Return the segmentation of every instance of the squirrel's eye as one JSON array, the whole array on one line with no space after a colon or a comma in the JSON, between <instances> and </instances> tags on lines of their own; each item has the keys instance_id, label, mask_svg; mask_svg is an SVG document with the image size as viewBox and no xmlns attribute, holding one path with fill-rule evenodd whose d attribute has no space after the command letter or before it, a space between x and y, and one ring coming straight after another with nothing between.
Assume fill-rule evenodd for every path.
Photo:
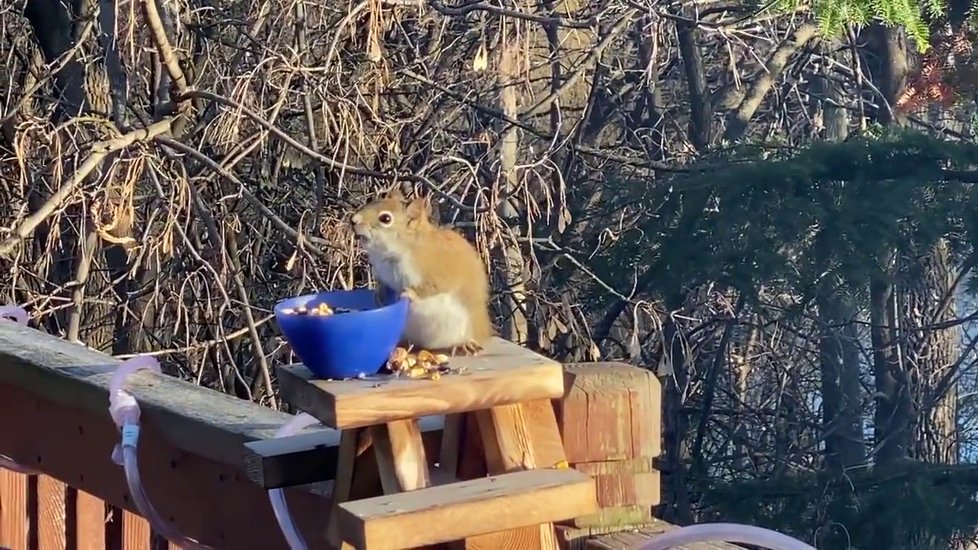
<instances>
[{"instance_id":1,"label":"squirrel's eye","mask_svg":"<svg viewBox=\"0 0 978 550\"><path fill-rule=\"evenodd\" d=\"M390 213L384 212L378 215L378 221L384 225L389 225L393 219Z\"/></svg>"}]
</instances>

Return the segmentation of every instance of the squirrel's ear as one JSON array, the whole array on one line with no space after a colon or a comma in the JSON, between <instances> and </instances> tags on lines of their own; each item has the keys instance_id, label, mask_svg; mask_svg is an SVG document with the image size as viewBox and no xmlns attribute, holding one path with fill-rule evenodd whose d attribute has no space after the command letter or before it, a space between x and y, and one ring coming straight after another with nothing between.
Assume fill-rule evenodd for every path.
<instances>
[{"instance_id":1,"label":"squirrel's ear","mask_svg":"<svg viewBox=\"0 0 978 550\"><path fill-rule=\"evenodd\" d=\"M405 197L397 185L387 192L386 196L388 199L392 199L401 202L405 202Z\"/></svg>"},{"instance_id":2,"label":"squirrel's ear","mask_svg":"<svg viewBox=\"0 0 978 550\"><path fill-rule=\"evenodd\" d=\"M427 216L429 211L429 203L428 198L423 196L414 199L407 204L406 211L410 219L418 219Z\"/></svg>"}]
</instances>

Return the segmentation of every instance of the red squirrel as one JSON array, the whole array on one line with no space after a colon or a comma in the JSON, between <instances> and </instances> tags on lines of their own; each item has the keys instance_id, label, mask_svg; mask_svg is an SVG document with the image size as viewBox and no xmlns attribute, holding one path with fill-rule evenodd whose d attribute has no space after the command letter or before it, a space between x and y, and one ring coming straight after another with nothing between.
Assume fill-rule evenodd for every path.
<instances>
[{"instance_id":1,"label":"red squirrel","mask_svg":"<svg viewBox=\"0 0 978 550\"><path fill-rule=\"evenodd\" d=\"M351 220L358 242L366 252L374 276L379 282L379 293L382 297L386 289L409 300L409 311L403 337L406 343L426 349L475 354L483 350L483 345L493 334L489 305L489 280L483 260L473 245L452 229L436 225L429 219L427 198L419 198L409 201L396 189L383 197L371 202L354 213Z\"/></svg>"}]
</instances>

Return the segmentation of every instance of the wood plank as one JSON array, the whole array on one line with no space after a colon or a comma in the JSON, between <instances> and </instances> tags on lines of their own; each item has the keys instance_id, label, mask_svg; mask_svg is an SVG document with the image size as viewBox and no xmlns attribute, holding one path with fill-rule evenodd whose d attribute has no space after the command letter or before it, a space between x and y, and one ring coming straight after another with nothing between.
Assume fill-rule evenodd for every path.
<instances>
[{"instance_id":1,"label":"wood plank","mask_svg":"<svg viewBox=\"0 0 978 550\"><path fill-rule=\"evenodd\" d=\"M462 454L462 442L465 426L465 413L457 413L445 416L441 444L438 457L438 466L443 471L453 476L458 476L460 458Z\"/></svg>"},{"instance_id":2,"label":"wood plank","mask_svg":"<svg viewBox=\"0 0 978 550\"><path fill-rule=\"evenodd\" d=\"M343 546L337 511L341 505L350 499L354 478L357 457L360 445L361 434L366 430L356 429L342 431L338 455L338 463L332 496L330 500L330 511L327 521L327 526L325 536L329 544L334 548L339 548Z\"/></svg>"},{"instance_id":3,"label":"wood plank","mask_svg":"<svg viewBox=\"0 0 978 550\"><path fill-rule=\"evenodd\" d=\"M637 529L622 530L604 535L600 535L588 541L585 548L589 550L633 550L646 542L667 531L673 530L679 527L658 519L653 519L648 525ZM711 542L709 543L696 543L677 546L672 550L744 550L743 546L722 542Z\"/></svg>"},{"instance_id":4,"label":"wood plank","mask_svg":"<svg viewBox=\"0 0 978 550\"><path fill-rule=\"evenodd\" d=\"M216 548L261 548L269 550L288 549L276 523L266 491L247 480L240 471L208 459L175 448L164 440L154 423L146 419L142 424L139 443L140 471L148 496L162 517L173 524L181 533ZM109 416L106 405L98 416L54 402L41 399L16 387L0 385L0 401L4 404L5 424L0 433L0 449L16 461L44 467L45 473L99 497L108 503L136 512L132 503L125 500L128 493L121 467L110 460L109 454L119 439L119 433ZM324 511L328 509L328 499L305 490L285 489L295 521L312 547L321 546ZM108 539L106 547L112 548L114 541ZM11 548L26 548L14 543Z\"/></svg>"},{"instance_id":5,"label":"wood plank","mask_svg":"<svg viewBox=\"0 0 978 550\"><path fill-rule=\"evenodd\" d=\"M106 546L106 505L102 500L84 491L77 490L74 501L75 513L75 546L77 550L104 550Z\"/></svg>"},{"instance_id":6,"label":"wood plank","mask_svg":"<svg viewBox=\"0 0 978 550\"><path fill-rule=\"evenodd\" d=\"M331 428L319 431L281 438L261 440L246 443L244 447L244 462L248 478L265 489L288 487L331 480L334 478L337 466L340 432ZM440 444L443 416L431 416L418 419L425 448L437 450ZM435 452L428 456L436 456Z\"/></svg>"},{"instance_id":7,"label":"wood plank","mask_svg":"<svg viewBox=\"0 0 978 550\"><path fill-rule=\"evenodd\" d=\"M344 482L338 481L339 493L335 492L330 502L330 511L327 517L327 530L325 539L330 548L336 548L342 550L353 550L350 545L340 540L338 526L335 522L335 508L341 502L371 497L383 494L383 490L376 458L376 453L372 452L373 440L368 430L352 430L348 435L349 439L347 447L343 445L341 439L341 448L344 452L340 453L339 457L348 456L349 450L353 449L353 466L341 465L337 471L339 480L349 480Z\"/></svg>"},{"instance_id":8,"label":"wood plank","mask_svg":"<svg viewBox=\"0 0 978 550\"><path fill-rule=\"evenodd\" d=\"M661 452L661 384L651 371L620 363L580 363L565 365L566 393L563 399L555 402L568 460L572 463L620 460L658 456Z\"/></svg>"},{"instance_id":9,"label":"wood plank","mask_svg":"<svg viewBox=\"0 0 978 550\"><path fill-rule=\"evenodd\" d=\"M269 489L299 485L332 479L336 469L340 435L338 430L324 430L318 432L249 442L244 445L244 455L245 473L249 479L265 489Z\"/></svg>"},{"instance_id":10,"label":"wood plank","mask_svg":"<svg viewBox=\"0 0 978 550\"><path fill-rule=\"evenodd\" d=\"M128 511L123 511L122 526L122 548L125 550L152 550L152 530L148 521L144 518Z\"/></svg>"},{"instance_id":11,"label":"wood plank","mask_svg":"<svg viewBox=\"0 0 978 550\"><path fill-rule=\"evenodd\" d=\"M127 387L139 401L142 421L156 425L161 435L173 446L220 463L243 469L242 446L249 441L272 438L279 427L290 419L290 415L168 376L159 377L144 370L129 377ZM0 323L0 384L15 387L46 400L77 409L97 417L107 417L108 384L114 370L121 361L94 350L15 323ZM323 430L320 426L307 431Z\"/></svg>"},{"instance_id":12,"label":"wood plank","mask_svg":"<svg viewBox=\"0 0 978 550\"><path fill-rule=\"evenodd\" d=\"M28 476L0 468L0 546L14 550L28 548L29 511L28 506ZM5 422L13 422L9 415L5 415ZM5 403L5 409L9 408L10 404ZM13 323L0 323L5 326Z\"/></svg>"},{"instance_id":13,"label":"wood plank","mask_svg":"<svg viewBox=\"0 0 978 550\"><path fill-rule=\"evenodd\" d=\"M501 463L495 465L490 459L489 468L491 473L498 473L495 468L503 468L507 470L564 467L568 465L563 445L556 422L555 414L549 400L536 400L513 406L498 407L477 413L484 446L488 449L490 444L486 438L490 438L494 445L502 452Z\"/></svg>"},{"instance_id":14,"label":"wood plank","mask_svg":"<svg viewBox=\"0 0 978 550\"><path fill-rule=\"evenodd\" d=\"M40 475L37 483L38 501L38 546L39 550L65 550L67 543L67 520L66 497L67 487L63 482L48 476Z\"/></svg>"},{"instance_id":15,"label":"wood plank","mask_svg":"<svg viewBox=\"0 0 978 550\"><path fill-rule=\"evenodd\" d=\"M390 494L420 489L431 485L430 472L419 427L415 419L392 422L370 428L373 434L374 449L384 493Z\"/></svg>"},{"instance_id":16,"label":"wood plank","mask_svg":"<svg viewBox=\"0 0 978 550\"><path fill-rule=\"evenodd\" d=\"M574 526L583 528L590 527L617 526L640 525L647 524L655 520L652 507L647 505L631 505L625 506L604 507L595 513L575 517L571 522Z\"/></svg>"},{"instance_id":17,"label":"wood plank","mask_svg":"<svg viewBox=\"0 0 978 550\"><path fill-rule=\"evenodd\" d=\"M603 507L613 507L635 505L655 506L661 501L660 474L654 469L652 457L631 460L584 463L574 464L574 468L587 474L595 479L599 505Z\"/></svg>"},{"instance_id":18,"label":"wood plank","mask_svg":"<svg viewBox=\"0 0 978 550\"><path fill-rule=\"evenodd\" d=\"M558 525L554 527L556 528L560 550L584 550L587 546L589 540L595 537L622 532L636 532L640 529L654 525L630 526L596 527L590 528L579 528L566 525Z\"/></svg>"},{"instance_id":19,"label":"wood plank","mask_svg":"<svg viewBox=\"0 0 978 550\"><path fill-rule=\"evenodd\" d=\"M531 402L494 408L476 412L489 474L566 466L566 460L556 421L555 412L549 400L539 400ZM554 525L547 523L534 526L472 538L464 542L469 550L512 547L550 549L558 547ZM598 509L596 502L592 513Z\"/></svg>"},{"instance_id":20,"label":"wood plank","mask_svg":"<svg viewBox=\"0 0 978 550\"><path fill-rule=\"evenodd\" d=\"M363 380L330 381L318 379L302 364L278 367L278 378L283 399L334 428L364 427L393 421L430 415L464 412L538 399L560 398L564 392L563 370L559 363L502 339L495 338L480 355L452 357L450 367L464 369L460 374L445 375L440 380L422 380L382 375Z\"/></svg>"},{"instance_id":21,"label":"wood plank","mask_svg":"<svg viewBox=\"0 0 978 550\"><path fill-rule=\"evenodd\" d=\"M476 413L466 413L462 429L461 440L462 446L455 476L461 480L474 479L488 475L488 467L486 461L486 454L483 446L482 439L478 424L478 419Z\"/></svg>"},{"instance_id":22,"label":"wood plank","mask_svg":"<svg viewBox=\"0 0 978 550\"><path fill-rule=\"evenodd\" d=\"M382 549L407 548L450 541L475 535L550 522L580 515L595 506L593 482L585 475L571 469L526 471L460 482L451 485L425 488L414 491L344 503L340 507L338 519L343 537L358 548Z\"/></svg>"}]
</instances>

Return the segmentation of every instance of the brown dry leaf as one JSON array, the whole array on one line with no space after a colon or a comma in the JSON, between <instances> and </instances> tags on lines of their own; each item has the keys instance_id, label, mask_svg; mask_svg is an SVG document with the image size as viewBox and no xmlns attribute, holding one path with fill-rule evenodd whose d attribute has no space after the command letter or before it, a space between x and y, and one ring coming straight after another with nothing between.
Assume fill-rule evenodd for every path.
<instances>
[{"instance_id":1,"label":"brown dry leaf","mask_svg":"<svg viewBox=\"0 0 978 550\"><path fill-rule=\"evenodd\" d=\"M129 246L134 246L138 243L134 238L126 236L120 237L112 235L102 227L98 227L96 231L100 238L107 242L120 245Z\"/></svg>"},{"instance_id":2,"label":"brown dry leaf","mask_svg":"<svg viewBox=\"0 0 978 550\"><path fill-rule=\"evenodd\" d=\"M472 63L472 71L479 72L485 71L488 67L488 53L484 39L480 44L479 48L476 53Z\"/></svg>"},{"instance_id":3,"label":"brown dry leaf","mask_svg":"<svg viewBox=\"0 0 978 550\"><path fill-rule=\"evenodd\" d=\"M172 227L168 227L162 234L160 241L160 249L165 256L170 257L173 255L175 240L175 233Z\"/></svg>"},{"instance_id":4,"label":"brown dry leaf","mask_svg":"<svg viewBox=\"0 0 978 550\"><path fill-rule=\"evenodd\" d=\"M370 2L367 44L368 48L367 55L369 60L373 62L379 62L383 56L380 43L380 37L382 30L382 7L379 1L374 0Z\"/></svg>"},{"instance_id":5,"label":"brown dry leaf","mask_svg":"<svg viewBox=\"0 0 978 550\"><path fill-rule=\"evenodd\" d=\"M382 58L382 53L377 33L371 29L369 37L368 55L368 59L373 62L379 62Z\"/></svg>"},{"instance_id":6,"label":"brown dry leaf","mask_svg":"<svg viewBox=\"0 0 978 550\"><path fill-rule=\"evenodd\" d=\"M601 353L596 343L591 339L589 347L589 361L600 361L601 357Z\"/></svg>"},{"instance_id":7,"label":"brown dry leaf","mask_svg":"<svg viewBox=\"0 0 978 550\"><path fill-rule=\"evenodd\" d=\"M545 349L549 347L552 343L552 339L548 337L547 333L543 327L537 327L538 341L539 345Z\"/></svg>"},{"instance_id":8,"label":"brown dry leaf","mask_svg":"<svg viewBox=\"0 0 978 550\"><path fill-rule=\"evenodd\" d=\"M557 222L558 222L558 232L563 234L571 220L571 214L568 208L565 205L561 207Z\"/></svg>"}]
</instances>

